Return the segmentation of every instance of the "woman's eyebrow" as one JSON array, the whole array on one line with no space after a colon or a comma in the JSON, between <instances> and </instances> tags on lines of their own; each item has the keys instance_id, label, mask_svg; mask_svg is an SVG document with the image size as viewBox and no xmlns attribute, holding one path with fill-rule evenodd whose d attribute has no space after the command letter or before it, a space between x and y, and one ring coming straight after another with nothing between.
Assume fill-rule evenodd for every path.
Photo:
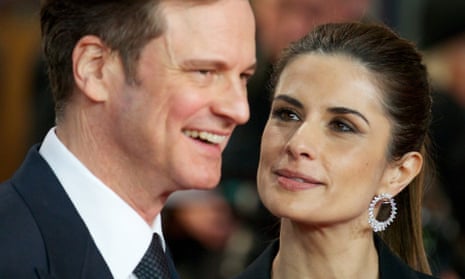
<instances>
[{"instance_id":1,"label":"woman's eyebrow","mask_svg":"<svg viewBox=\"0 0 465 279\"><path fill-rule=\"evenodd\" d=\"M304 105L298 100L288 95L279 95L275 97L274 100L281 100L299 108L304 108Z\"/></svg>"},{"instance_id":2,"label":"woman's eyebrow","mask_svg":"<svg viewBox=\"0 0 465 279\"><path fill-rule=\"evenodd\" d=\"M352 114L357 116L364 120L369 126L371 124L370 123L366 117L361 113L356 110L351 109L346 107L332 107L327 110L331 112L331 113L338 114ZM304 105L298 100L288 95L280 94L282 95L278 95L273 99L276 100L280 100L288 103L296 107L300 108L304 108Z\"/></svg>"},{"instance_id":3,"label":"woman's eyebrow","mask_svg":"<svg viewBox=\"0 0 465 279\"><path fill-rule=\"evenodd\" d=\"M361 113L355 110L344 107L332 107L327 110L329 111L336 114L353 114L361 118L362 119L370 126L370 123L366 117Z\"/></svg>"}]
</instances>

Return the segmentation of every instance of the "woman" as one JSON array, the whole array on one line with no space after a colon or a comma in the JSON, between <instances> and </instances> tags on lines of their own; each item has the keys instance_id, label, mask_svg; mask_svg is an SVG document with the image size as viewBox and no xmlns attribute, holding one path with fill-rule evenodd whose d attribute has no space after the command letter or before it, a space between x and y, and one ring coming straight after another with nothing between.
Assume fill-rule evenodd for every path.
<instances>
[{"instance_id":1,"label":"woman","mask_svg":"<svg viewBox=\"0 0 465 279\"><path fill-rule=\"evenodd\" d=\"M430 121L431 101L427 73L420 56L412 44L400 38L386 27L361 23L323 24L284 52L275 69L275 86L270 117L264 130L258 174L258 191L265 206L281 219L280 238L236 279L343 278L432 278L422 242L421 205L425 176L428 171L428 158L426 153L427 131Z\"/></svg>"}]
</instances>

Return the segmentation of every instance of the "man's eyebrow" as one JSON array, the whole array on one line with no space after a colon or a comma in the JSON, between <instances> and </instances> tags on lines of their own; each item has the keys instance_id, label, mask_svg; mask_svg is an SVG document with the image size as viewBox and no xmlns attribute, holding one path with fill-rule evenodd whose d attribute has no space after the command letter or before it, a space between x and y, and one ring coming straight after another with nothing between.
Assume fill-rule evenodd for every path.
<instances>
[{"instance_id":1,"label":"man's eyebrow","mask_svg":"<svg viewBox=\"0 0 465 279\"><path fill-rule=\"evenodd\" d=\"M223 69L227 68L227 64L224 62L220 60L210 59L188 59L190 60L186 60L181 64L187 67L210 67L218 69Z\"/></svg>"},{"instance_id":2,"label":"man's eyebrow","mask_svg":"<svg viewBox=\"0 0 465 279\"><path fill-rule=\"evenodd\" d=\"M304 105L298 100L288 95L278 95L273 99L276 100L281 100L299 108L304 108Z\"/></svg>"},{"instance_id":3,"label":"man's eyebrow","mask_svg":"<svg viewBox=\"0 0 465 279\"><path fill-rule=\"evenodd\" d=\"M366 117L361 113L355 110L344 107L332 107L327 110L329 111L336 114L352 114L357 116L361 118L369 125L370 125L370 123Z\"/></svg>"},{"instance_id":4,"label":"man's eyebrow","mask_svg":"<svg viewBox=\"0 0 465 279\"><path fill-rule=\"evenodd\" d=\"M188 59L190 60L186 60L181 64L187 67L210 67L216 69L222 70L228 68L228 64L221 60L213 59ZM245 72L255 72L257 65L255 62L254 63L247 67L244 71Z\"/></svg>"}]
</instances>

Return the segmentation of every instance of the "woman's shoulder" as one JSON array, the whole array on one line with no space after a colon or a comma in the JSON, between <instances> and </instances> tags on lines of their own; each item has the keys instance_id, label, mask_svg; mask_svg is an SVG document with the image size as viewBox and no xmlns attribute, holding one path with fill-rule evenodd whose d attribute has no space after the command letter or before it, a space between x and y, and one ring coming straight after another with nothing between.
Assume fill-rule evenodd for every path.
<instances>
[{"instance_id":1,"label":"woman's shoulder","mask_svg":"<svg viewBox=\"0 0 465 279\"><path fill-rule=\"evenodd\" d=\"M379 257L379 266L380 278L385 279L389 279L393 278L400 279L436 279L438 278L416 271L408 265L392 252L388 246L382 241L380 237L375 236L375 241L376 247L378 251Z\"/></svg>"},{"instance_id":2,"label":"woman's shoulder","mask_svg":"<svg viewBox=\"0 0 465 279\"><path fill-rule=\"evenodd\" d=\"M375 242L378 252L380 256L379 260L380 266L380 278L385 279L390 279L394 278L399 279L437 279L437 278L426 274L415 271L394 254L380 238L377 238ZM267 247L261 255L257 258L241 273L232 279L271 279L271 270L273 261L279 249L279 241L276 240Z\"/></svg>"},{"instance_id":3,"label":"woman's shoulder","mask_svg":"<svg viewBox=\"0 0 465 279\"><path fill-rule=\"evenodd\" d=\"M419 279L437 279L439 278L429 275L419 272L416 272L416 274L418 278Z\"/></svg>"}]
</instances>

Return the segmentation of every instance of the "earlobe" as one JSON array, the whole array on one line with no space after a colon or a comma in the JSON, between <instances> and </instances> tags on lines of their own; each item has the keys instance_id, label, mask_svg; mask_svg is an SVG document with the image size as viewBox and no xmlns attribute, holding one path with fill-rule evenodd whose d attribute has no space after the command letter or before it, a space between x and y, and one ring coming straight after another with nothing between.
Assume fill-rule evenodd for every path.
<instances>
[{"instance_id":1,"label":"earlobe","mask_svg":"<svg viewBox=\"0 0 465 279\"><path fill-rule=\"evenodd\" d=\"M108 96L108 91L105 85L104 74L104 67L107 60L112 53L98 37L89 35L90 36L85 36L79 40L74 49L72 54L73 64L73 72L76 85L88 98L95 102L101 102L106 100Z\"/></svg>"},{"instance_id":2,"label":"earlobe","mask_svg":"<svg viewBox=\"0 0 465 279\"><path fill-rule=\"evenodd\" d=\"M423 162L423 156L418 152L408 152L399 160L393 163L393 164L388 171L388 178L387 189L383 189L384 193L389 193L393 196L397 195L400 192L418 175L421 170Z\"/></svg>"}]
</instances>

